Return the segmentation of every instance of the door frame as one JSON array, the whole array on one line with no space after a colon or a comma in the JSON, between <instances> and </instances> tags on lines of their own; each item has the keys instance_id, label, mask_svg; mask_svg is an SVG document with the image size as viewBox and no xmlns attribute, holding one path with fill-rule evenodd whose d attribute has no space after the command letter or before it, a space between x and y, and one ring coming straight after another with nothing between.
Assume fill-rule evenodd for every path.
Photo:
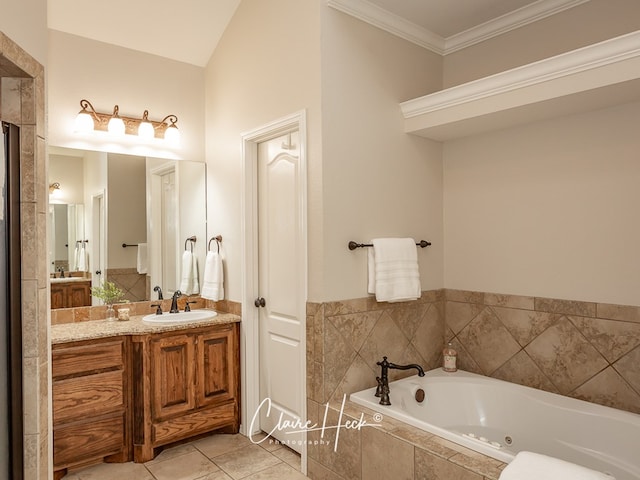
<instances>
[{"instance_id":1,"label":"door frame","mask_svg":"<svg viewBox=\"0 0 640 480\"><path fill-rule=\"evenodd\" d=\"M166 290L164 294L173 294L174 292L167 289L165 284L162 280L164 276L163 268L163 241L162 220L163 212L159 205L161 205L160 198L162 194L162 180L163 176L171 173L175 173L176 202L175 209L179 212L178 173L177 165L175 161L168 161L149 170L148 198L150 203L147 211L148 215L151 220L148 230L148 240L149 266L148 273L150 277L150 285L161 285ZM176 271L175 286L175 290L178 290L180 285L180 262L182 251L179 247L181 243L180 240L180 229L178 225L176 229L176 236L175 241L177 246L175 260ZM151 298L151 292L147 292Z\"/></svg>"},{"instance_id":2,"label":"door frame","mask_svg":"<svg viewBox=\"0 0 640 480\"><path fill-rule=\"evenodd\" d=\"M258 281L258 144L277 137L290 130L297 128L299 132L300 152L300 164L298 180L301 196L300 237L302 241L300 268L299 274L304 280L302 304L298 306L302 314L301 359L302 365L302 418L306 418L306 304L308 294L307 251L307 160L306 109L294 113L242 134L243 181L242 204L242 300L241 344L242 421L241 430L246 436L252 433L249 429L252 419L260 404L259 391L259 312L253 303L259 294ZM302 469L306 473L306 444L302 445Z\"/></svg>"},{"instance_id":3,"label":"door frame","mask_svg":"<svg viewBox=\"0 0 640 480\"><path fill-rule=\"evenodd\" d=\"M89 268L93 285L102 284L107 280L107 249L106 243L108 236L107 208L108 208L107 189L100 189L91 195L91 217L92 221L91 225L92 239L90 251ZM103 301L96 297L92 297L92 305L104 305ZM96 264L96 258L100 258L100 264ZM98 269L101 273L99 276L95 273Z\"/></svg>"}]
</instances>

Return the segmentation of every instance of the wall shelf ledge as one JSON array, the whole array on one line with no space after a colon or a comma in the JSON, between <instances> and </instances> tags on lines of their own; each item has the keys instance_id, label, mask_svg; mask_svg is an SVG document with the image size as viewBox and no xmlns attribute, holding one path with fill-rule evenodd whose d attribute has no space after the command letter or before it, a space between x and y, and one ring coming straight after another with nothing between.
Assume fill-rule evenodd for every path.
<instances>
[{"instance_id":1,"label":"wall shelf ledge","mask_svg":"<svg viewBox=\"0 0 640 480\"><path fill-rule=\"evenodd\" d=\"M444 141L562 115L595 109L640 99L640 30L631 33L453 87L401 103L400 106L405 119L405 131L436 140Z\"/></svg>"}]
</instances>

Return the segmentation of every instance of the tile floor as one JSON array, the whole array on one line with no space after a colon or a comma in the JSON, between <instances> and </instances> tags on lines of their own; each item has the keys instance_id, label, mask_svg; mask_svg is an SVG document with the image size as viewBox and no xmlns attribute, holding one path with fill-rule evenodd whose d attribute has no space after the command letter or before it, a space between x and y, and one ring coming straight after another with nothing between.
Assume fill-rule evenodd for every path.
<instances>
[{"instance_id":1,"label":"tile floor","mask_svg":"<svg viewBox=\"0 0 640 480\"><path fill-rule=\"evenodd\" d=\"M63 480L238 480L303 480L307 478L300 471L300 456L286 446L275 444L267 438L257 445L242 435L217 434L162 451L155 459L144 464L129 463L119 464L101 464L68 472ZM264 435L252 437L254 442L264 439Z\"/></svg>"}]
</instances>

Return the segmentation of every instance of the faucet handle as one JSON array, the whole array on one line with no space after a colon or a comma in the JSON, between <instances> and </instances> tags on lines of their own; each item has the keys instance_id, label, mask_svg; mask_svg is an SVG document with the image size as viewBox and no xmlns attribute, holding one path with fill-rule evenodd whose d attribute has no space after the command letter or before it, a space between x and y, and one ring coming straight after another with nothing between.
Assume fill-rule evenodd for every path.
<instances>
[{"instance_id":1,"label":"faucet handle","mask_svg":"<svg viewBox=\"0 0 640 480\"><path fill-rule=\"evenodd\" d=\"M156 315L161 315L163 314L161 306L161 304L152 304L149 306L153 307L157 307L156 310Z\"/></svg>"},{"instance_id":2,"label":"faucet handle","mask_svg":"<svg viewBox=\"0 0 640 480\"><path fill-rule=\"evenodd\" d=\"M184 311L187 312L191 311L191 309L190 304L194 304L198 302L194 300L195 301L188 301L186 302Z\"/></svg>"},{"instance_id":3,"label":"faucet handle","mask_svg":"<svg viewBox=\"0 0 640 480\"><path fill-rule=\"evenodd\" d=\"M380 377L376 377L377 384L376 391L374 395L375 397L379 397L382 395L383 389L383 383L381 378Z\"/></svg>"},{"instance_id":4,"label":"faucet handle","mask_svg":"<svg viewBox=\"0 0 640 480\"><path fill-rule=\"evenodd\" d=\"M387 356L383 356L383 360L375 363L379 366L388 366L389 364L388 359L387 361Z\"/></svg>"}]
</instances>

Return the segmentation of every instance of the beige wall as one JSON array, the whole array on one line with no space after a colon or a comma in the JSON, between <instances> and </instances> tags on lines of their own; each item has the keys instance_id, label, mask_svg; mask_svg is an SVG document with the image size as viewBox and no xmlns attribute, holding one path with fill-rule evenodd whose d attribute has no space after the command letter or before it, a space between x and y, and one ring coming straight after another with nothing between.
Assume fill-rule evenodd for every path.
<instances>
[{"instance_id":1,"label":"beige wall","mask_svg":"<svg viewBox=\"0 0 640 480\"><path fill-rule=\"evenodd\" d=\"M439 56L327 7L323 9L322 26L323 196L323 263L318 268L324 273L322 297L310 300L337 300L367 296L367 249L349 251L346 244L351 240L366 243L377 237L411 237L431 241L434 245L418 252L423 290L441 287L443 271L441 147L439 143L403 133L403 119L398 105L401 101L417 96L424 88L435 90L441 86L442 64Z\"/></svg>"},{"instance_id":2,"label":"beige wall","mask_svg":"<svg viewBox=\"0 0 640 480\"><path fill-rule=\"evenodd\" d=\"M3 33L27 52L36 60L41 64L46 66L47 62L47 0L0 0L0 31Z\"/></svg>"},{"instance_id":3,"label":"beige wall","mask_svg":"<svg viewBox=\"0 0 640 480\"><path fill-rule=\"evenodd\" d=\"M48 108L49 145L131 154L204 161L204 69L199 67L55 31L49 30ZM100 113L110 113L116 103L120 106L120 115L138 118L147 109L151 120L158 121L170 114L176 114L181 135L181 146L174 151L160 147L143 149L138 142L104 142L74 134L73 123L80 108L79 101L87 98Z\"/></svg>"},{"instance_id":4,"label":"beige wall","mask_svg":"<svg viewBox=\"0 0 640 480\"><path fill-rule=\"evenodd\" d=\"M637 207L640 203L640 164L636 161L640 143L636 127L640 120L640 103L634 103L449 142L444 145L444 176L445 288L528 295L640 306L640 258L637 253L640 236Z\"/></svg>"},{"instance_id":5,"label":"beige wall","mask_svg":"<svg viewBox=\"0 0 640 480\"><path fill-rule=\"evenodd\" d=\"M55 192L50 198L50 203L77 204L84 204L84 173L83 160L81 157L61 155L49 155L49 161L48 184L55 182L61 183L61 188Z\"/></svg>"},{"instance_id":6,"label":"beige wall","mask_svg":"<svg viewBox=\"0 0 640 480\"><path fill-rule=\"evenodd\" d=\"M640 3L636 0L591 0L576 7L454 53L445 56L444 86L448 87L523 65L579 48L640 29ZM423 94L431 93L426 90Z\"/></svg>"},{"instance_id":7,"label":"beige wall","mask_svg":"<svg viewBox=\"0 0 640 480\"><path fill-rule=\"evenodd\" d=\"M126 155L108 154L108 173L107 220L107 268L111 269L126 268L135 268L137 259L137 248L123 248L122 243L133 244L145 242L147 233L146 204L146 158Z\"/></svg>"},{"instance_id":8,"label":"beige wall","mask_svg":"<svg viewBox=\"0 0 640 480\"><path fill-rule=\"evenodd\" d=\"M241 213L242 175L241 134L306 108L307 117L308 197L310 215L309 222L310 254L312 264L319 255L322 223L320 118L319 2L292 0L245 0L239 6L207 68L206 91L207 125L206 129L207 147L208 226L211 234L223 234L223 246L227 261L225 295L230 300L241 301ZM311 277L310 290L317 290L320 273L316 271Z\"/></svg>"}]
</instances>

